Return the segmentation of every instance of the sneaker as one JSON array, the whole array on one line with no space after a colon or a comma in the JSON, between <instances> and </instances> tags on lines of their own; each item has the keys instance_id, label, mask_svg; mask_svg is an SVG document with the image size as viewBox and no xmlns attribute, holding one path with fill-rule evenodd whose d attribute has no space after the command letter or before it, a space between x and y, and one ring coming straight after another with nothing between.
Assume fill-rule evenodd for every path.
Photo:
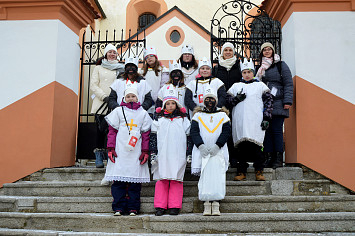
<instances>
[{"instance_id":1,"label":"sneaker","mask_svg":"<svg viewBox=\"0 0 355 236\"><path fill-rule=\"evenodd\" d=\"M165 211L165 209L161 208L156 208L155 215L156 216L160 216L164 215Z\"/></svg>"},{"instance_id":2,"label":"sneaker","mask_svg":"<svg viewBox=\"0 0 355 236\"><path fill-rule=\"evenodd\" d=\"M263 171L255 171L256 182L257 181L265 181L265 178L263 174Z\"/></svg>"},{"instance_id":3,"label":"sneaker","mask_svg":"<svg viewBox=\"0 0 355 236\"><path fill-rule=\"evenodd\" d=\"M114 216L121 216L123 214L119 211L116 211L114 214Z\"/></svg>"},{"instance_id":4,"label":"sneaker","mask_svg":"<svg viewBox=\"0 0 355 236\"><path fill-rule=\"evenodd\" d=\"M235 181L241 181L246 179L246 173L237 173L237 174L234 178Z\"/></svg>"},{"instance_id":5,"label":"sneaker","mask_svg":"<svg viewBox=\"0 0 355 236\"><path fill-rule=\"evenodd\" d=\"M130 216L136 216L138 214L137 211L134 210L130 211L129 217Z\"/></svg>"}]
</instances>

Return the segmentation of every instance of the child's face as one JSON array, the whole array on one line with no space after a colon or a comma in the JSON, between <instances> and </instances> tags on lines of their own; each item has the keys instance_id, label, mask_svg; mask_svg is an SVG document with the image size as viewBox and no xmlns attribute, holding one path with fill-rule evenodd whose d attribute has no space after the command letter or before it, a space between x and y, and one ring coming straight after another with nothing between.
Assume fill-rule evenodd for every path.
<instances>
[{"instance_id":1,"label":"child's face","mask_svg":"<svg viewBox=\"0 0 355 236\"><path fill-rule=\"evenodd\" d=\"M156 61L156 57L153 55L149 55L146 57L146 61L150 66L154 66L154 65Z\"/></svg>"},{"instance_id":2,"label":"child's face","mask_svg":"<svg viewBox=\"0 0 355 236\"><path fill-rule=\"evenodd\" d=\"M138 99L136 95L131 93L127 94L125 97L126 103L134 102L138 102Z\"/></svg>"},{"instance_id":3,"label":"child's face","mask_svg":"<svg viewBox=\"0 0 355 236\"><path fill-rule=\"evenodd\" d=\"M165 109L169 112L171 113L172 112L176 109L176 102L174 101L167 101L165 105L166 108Z\"/></svg>"},{"instance_id":4,"label":"child's face","mask_svg":"<svg viewBox=\"0 0 355 236\"><path fill-rule=\"evenodd\" d=\"M242 76L245 81L249 81L253 79L254 75L254 74L251 70L247 69L242 71Z\"/></svg>"},{"instance_id":5,"label":"child's face","mask_svg":"<svg viewBox=\"0 0 355 236\"><path fill-rule=\"evenodd\" d=\"M211 109L210 110L216 106L216 99L212 97L207 97L206 99L205 97L204 103L207 109Z\"/></svg>"},{"instance_id":6,"label":"child's face","mask_svg":"<svg viewBox=\"0 0 355 236\"><path fill-rule=\"evenodd\" d=\"M211 74L211 68L208 66L203 66L199 69L199 73L202 77L206 77L205 78L210 76Z\"/></svg>"}]
</instances>

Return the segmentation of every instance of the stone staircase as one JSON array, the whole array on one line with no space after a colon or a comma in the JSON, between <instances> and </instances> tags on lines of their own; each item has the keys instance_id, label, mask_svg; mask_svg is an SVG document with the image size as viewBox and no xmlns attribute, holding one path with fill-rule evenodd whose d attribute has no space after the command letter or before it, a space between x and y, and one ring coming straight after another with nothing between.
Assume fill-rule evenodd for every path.
<instances>
[{"instance_id":1,"label":"stone staircase","mask_svg":"<svg viewBox=\"0 0 355 236\"><path fill-rule=\"evenodd\" d=\"M236 170L231 168L227 173L227 196L221 203L222 216L214 216L206 217L202 216L203 204L197 197L197 177L189 175L190 169L186 170L182 213L177 216L166 215L159 217L154 216L153 200L154 192L154 182L142 185L141 214L135 217L129 216L114 217L111 208L110 186L101 186L100 182L104 175L104 169L98 169L88 165L64 168L45 169L35 173L15 183L4 184L0 192L0 235L96 235L106 233L112 235L195 234L248 235L297 235L301 233L307 235L327 234L332 235L355 235L355 197L348 190L316 173L304 167L285 167L274 170L266 168L264 172L267 182L255 182L253 168L248 168L247 181L238 182L232 181Z\"/></svg>"}]
</instances>

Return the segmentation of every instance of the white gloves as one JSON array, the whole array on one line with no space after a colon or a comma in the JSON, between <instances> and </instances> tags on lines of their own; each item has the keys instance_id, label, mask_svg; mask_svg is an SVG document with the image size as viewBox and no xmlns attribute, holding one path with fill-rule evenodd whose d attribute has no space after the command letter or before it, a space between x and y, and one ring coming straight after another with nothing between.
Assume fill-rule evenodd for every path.
<instances>
[{"instance_id":1,"label":"white gloves","mask_svg":"<svg viewBox=\"0 0 355 236\"><path fill-rule=\"evenodd\" d=\"M207 157L209 153L209 151L206 145L205 144L201 144L198 148L202 157Z\"/></svg>"},{"instance_id":2,"label":"white gloves","mask_svg":"<svg viewBox=\"0 0 355 236\"><path fill-rule=\"evenodd\" d=\"M217 153L220 151L220 147L216 144L214 144L209 150L209 155L210 153L211 157L217 155Z\"/></svg>"}]
</instances>

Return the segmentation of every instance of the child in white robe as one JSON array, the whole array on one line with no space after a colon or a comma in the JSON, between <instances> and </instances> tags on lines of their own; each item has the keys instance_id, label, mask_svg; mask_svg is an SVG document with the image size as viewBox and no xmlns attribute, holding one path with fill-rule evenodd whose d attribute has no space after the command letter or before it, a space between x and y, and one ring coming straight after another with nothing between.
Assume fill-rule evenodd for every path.
<instances>
[{"instance_id":1,"label":"child in white robe","mask_svg":"<svg viewBox=\"0 0 355 236\"><path fill-rule=\"evenodd\" d=\"M109 125L109 129L107 145L109 158L104 179L107 181L113 181L111 188L111 192L113 199L112 207L115 216L119 216L123 214L129 214L133 216L139 213L140 207L140 199L141 183L146 183L150 182L150 177L147 160L149 156L149 139L150 129L152 121L147 112L143 109L138 101L138 91L135 83L128 83L125 90L124 99L118 108L114 109L110 114L104 117Z\"/></svg>"},{"instance_id":2,"label":"child in white robe","mask_svg":"<svg viewBox=\"0 0 355 236\"><path fill-rule=\"evenodd\" d=\"M192 120L190 134L192 138L194 145L192 153L192 164L191 172L196 175L200 175L200 179L198 184L199 194L199 199L204 201L204 216L212 215L219 216L220 214L218 201L224 199L226 186L225 180L228 167L229 159L228 149L226 144L231 132L231 127L230 120L228 116L229 112L225 107L221 108L217 108L217 101L218 103L217 93L213 87L206 87L203 98L205 107L196 107Z\"/></svg>"},{"instance_id":3,"label":"child in white robe","mask_svg":"<svg viewBox=\"0 0 355 236\"><path fill-rule=\"evenodd\" d=\"M154 205L157 217L163 215L167 210L170 215L178 215L182 206L183 190L183 180L186 166L187 144L187 135L189 135L190 127L190 122L186 115L186 109L181 106L178 99L178 90L172 85L166 87L162 92L164 95L162 107L156 109L156 113L157 113L152 125L150 143L150 149L152 157L152 165L153 179L157 181L155 186Z\"/></svg>"}]
</instances>

